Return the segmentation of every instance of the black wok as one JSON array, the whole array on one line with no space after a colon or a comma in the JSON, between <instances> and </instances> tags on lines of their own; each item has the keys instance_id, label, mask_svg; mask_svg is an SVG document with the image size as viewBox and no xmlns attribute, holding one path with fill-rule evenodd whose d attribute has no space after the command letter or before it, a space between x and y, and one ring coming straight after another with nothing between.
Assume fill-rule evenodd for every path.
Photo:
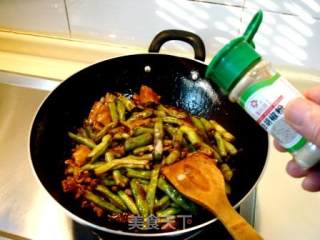
<instances>
[{"instance_id":1,"label":"black wok","mask_svg":"<svg viewBox=\"0 0 320 240\"><path fill-rule=\"evenodd\" d=\"M78 202L70 195L63 192L61 186L61 181L64 177L64 160L70 156L71 142L66 133L80 126L84 118L86 118L93 103L108 91L113 91L131 94L138 91L142 84L149 86L159 94L163 103L183 108L191 113L216 119L237 137L235 144L240 151L238 155L229 161L236 173L231 183L232 193L229 200L236 208L254 187L264 167L267 153L268 143L267 134L237 105L230 102L220 91L214 83L209 84L201 79L204 75L207 66L202 62L205 57L205 50L202 40L194 34L183 31L168 30L157 35L150 46L149 52L155 53L132 55L115 58L97 63L78 72L63 82L48 96L39 109L32 126L30 138L30 151L32 164L35 172L42 185L47 191L63 208L67 210L74 220L98 230L108 233L142 237L148 237L177 236L203 228L216 220L213 216L204 214L194 218L193 225L188 225L187 229L164 233L134 233L115 225L97 218L90 210L80 208ZM195 50L195 60L157 53L163 43L170 40L180 40L190 43Z\"/></svg>"}]
</instances>

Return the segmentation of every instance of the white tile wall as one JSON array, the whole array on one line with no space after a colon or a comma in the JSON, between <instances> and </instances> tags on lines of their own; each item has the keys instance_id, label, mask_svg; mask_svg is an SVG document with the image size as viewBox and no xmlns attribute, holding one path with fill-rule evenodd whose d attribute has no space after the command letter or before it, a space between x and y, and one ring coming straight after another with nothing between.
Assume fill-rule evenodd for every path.
<instances>
[{"instance_id":1,"label":"white tile wall","mask_svg":"<svg viewBox=\"0 0 320 240\"><path fill-rule=\"evenodd\" d=\"M274 63L282 65L291 65L308 68L320 69L319 53L320 31L320 21L313 18L307 19L297 16L278 14L270 12L264 12L264 19L260 29L254 39L258 51ZM243 19L242 32L251 19L256 10L250 9L245 9Z\"/></svg>"},{"instance_id":2,"label":"white tile wall","mask_svg":"<svg viewBox=\"0 0 320 240\"><path fill-rule=\"evenodd\" d=\"M290 13L289 6L291 6L293 2L293 0L281 0L277 1L273 0L246 0L244 5L246 8L255 9L259 9L278 12L285 13Z\"/></svg>"},{"instance_id":3,"label":"white tile wall","mask_svg":"<svg viewBox=\"0 0 320 240\"><path fill-rule=\"evenodd\" d=\"M244 6L245 0L194 0L197 1L212 3L215 3L227 5L236 6L241 6L242 8L243 4Z\"/></svg>"},{"instance_id":4,"label":"white tile wall","mask_svg":"<svg viewBox=\"0 0 320 240\"><path fill-rule=\"evenodd\" d=\"M305 18L309 18L313 17L320 18L320 1L318 0L277 0L279 1L273 0L246 0L244 5L246 8L255 9L261 9L280 13L284 13L294 15L298 15Z\"/></svg>"},{"instance_id":5,"label":"white tile wall","mask_svg":"<svg viewBox=\"0 0 320 240\"><path fill-rule=\"evenodd\" d=\"M320 18L320 1L318 0L292 0L292 4L287 6L291 13L298 15L302 17L309 18L311 17Z\"/></svg>"},{"instance_id":6,"label":"white tile wall","mask_svg":"<svg viewBox=\"0 0 320 240\"><path fill-rule=\"evenodd\" d=\"M68 25L65 8L64 1L62 0L0 0L0 28L11 29L29 32L34 32L44 34L56 35L60 36L69 37Z\"/></svg>"},{"instance_id":7,"label":"white tile wall","mask_svg":"<svg viewBox=\"0 0 320 240\"><path fill-rule=\"evenodd\" d=\"M133 46L147 49L153 37L163 29L180 29L192 31L197 34L204 40L207 51L207 55L211 56L226 42L243 31L245 26L249 21L252 15L259 9L263 9L265 16L261 30L256 37L257 49L268 58L277 64L297 66L320 69L320 62L318 58L320 31L320 0L201 0L85 0L0 0L0 28L11 29L20 31L52 35L84 40L93 40ZM168 51L179 51L184 54L192 51L189 45L170 42L163 47Z\"/></svg>"},{"instance_id":8,"label":"white tile wall","mask_svg":"<svg viewBox=\"0 0 320 240\"><path fill-rule=\"evenodd\" d=\"M122 44L139 46L146 48L157 33L165 29L177 29L188 30L196 33L204 40L209 54L218 49L228 40L238 34L240 27L240 22L242 9L236 7L212 4L192 1L170 0L120 0L116 1L94 0L67 0L67 5L69 13L71 32L72 38L91 39L112 42ZM165 46L168 48L177 48L182 51L190 51L190 49L184 45L172 44L170 43Z\"/></svg>"}]
</instances>

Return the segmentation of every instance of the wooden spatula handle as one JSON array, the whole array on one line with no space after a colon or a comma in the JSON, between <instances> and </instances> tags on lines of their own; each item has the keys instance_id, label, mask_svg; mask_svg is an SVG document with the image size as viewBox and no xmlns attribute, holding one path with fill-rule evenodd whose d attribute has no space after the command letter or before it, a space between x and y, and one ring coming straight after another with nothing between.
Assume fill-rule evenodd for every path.
<instances>
[{"instance_id":1,"label":"wooden spatula handle","mask_svg":"<svg viewBox=\"0 0 320 240\"><path fill-rule=\"evenodd\" d=\"M255 230L249 223L247 223L245 219L240 215L238 213L230 204L229 202L225 203L226 204L230 206L221 206L221 208L216 209L215 214L216 214L218 219L223 223L225 227L235 240L258 240L263 239Z\"/></svg>"},{"instance_id":2,"label":"wooden spatula handle","mask_svg":"<svg viewBox=\"0 0 320 240\"><path fill-rule=\"evenodd\" d=\"M179 191L193 201L206 208L216 216L224 225L235 240L260 240L262 238L232 207L226 195L224 179L222 174L212 159L202 153L195 153L190 155L185 159L174 164L163 168L162 172Z\"/></svg>"}]
</instances>

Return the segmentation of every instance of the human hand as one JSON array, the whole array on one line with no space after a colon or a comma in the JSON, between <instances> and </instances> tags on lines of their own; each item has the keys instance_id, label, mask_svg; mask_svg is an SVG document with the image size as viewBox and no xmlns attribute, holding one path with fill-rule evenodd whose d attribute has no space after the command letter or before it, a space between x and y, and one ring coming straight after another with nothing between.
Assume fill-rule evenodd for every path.
<instances>
[{"instance_id":1,"label":"human hand","mask_svg":"<svg viewBox=\"0 0 320 240\"><path fill-rule=\"evenodd\" d=\"M320 147L320 86L308 90L305 94L306 99L300 98L294 100L289 102L285 109L285 118L289 125L311 142ZM298 165L294 159L288 162L286 169L289 175L296 178L304 178L302 183L302 187L306 190L311 192L320 191L320 164L308 170L304 170ZM278 150L283 151L285 150L279 145L275 141L275 145Z\"/></svg>"}]
</instances>

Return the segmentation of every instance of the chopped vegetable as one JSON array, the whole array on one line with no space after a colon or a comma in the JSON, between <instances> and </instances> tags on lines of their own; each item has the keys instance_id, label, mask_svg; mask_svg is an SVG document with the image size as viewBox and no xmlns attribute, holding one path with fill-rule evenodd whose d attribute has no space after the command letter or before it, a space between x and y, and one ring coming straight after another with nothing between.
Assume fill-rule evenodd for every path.
<instances>
[{"instance_id":1,"label":"chopped vegetable","mask_svg":"<svg viewBox=\"0 0 320 240\"><path fill-rule=\"evenodd\" d=\"M225 146L225 143L220 133L221 132L215 132L214 135L215 138L217 143L217 147L220 155L222 156L226 156L227 154Z\"/></svg>"},{"instance_id":2,"label":"chopped vegetable","mask_svg":"<svg viewBox=\"0 0 320 240\"><path fill-rule=\"evenodd\" d=\"M163 138L164 134L163 129L163 124L161 118L159 118L155 121L154 128L154 157L156 161L157 161L161 160L163 151Z\"/></svg>"},{"instance_id":3,"label":"chopped vegetable","mask_svg":"<svg viewBox=\"0 0 320 240\"><path fill-rule=\"evenodd\" d=\"M111 192L108 188L102 185L98 185L96 188L96 190L104 194L109 200L112 203L119 208L123 210L126 210L127 208L125 204L123 202L120 197Z\"/></svg>"},{"instance_id":4,"label":"chopped vegetable","mask_svg":"<svg viewBox=\"0 0 320 240\"><path fill-rule=\"evenodd\" d=\"M68 132L68 136L79 143L81 143L89 147L89 148L93 148L97 146L96 145L95 142L91 139L74 134L70 132Z\"/></svg>"},{"instance_id":5,"label":"chopped vegetable","mask_svg":"<svg viewBox=\"0 0 320 240\"><path fill-rule=\"evenodd\" d=\"M127 171L127 176L133 178L150 179L151 175L151 171L149 170L140 170L128 168Z\"/></svg>"},{"instance_id":6,"label":"chopped vegetable","mask_svg":"<svg viewBox=\"0 0 320 240\"><path fill-rule=\"evenodd\" d=\"M191 127L186 125L182 125L180 128L181 131L185 134L186 134L188 139L193 146L199 146L202 142L201 138L198 135L195 130Z\"/></svg>"},{"instance_id":7,"label":"chopped vegetable","mask_svg":"<svg viewBox=\"0 0 320 240\"><path fill-rule=\"evenodd\" d=\"M166 206L170 205L170 199L168 195L163 196L160 200L158 200L156 198L155 202L154 209L158 209L157 210L161 209Z\"/></svg>"},{"instance_id":8,"label":"chopped vegetable","mask_svg":"<svg viewBox=\"0 0 320 240\"><path fill-rule=\"evenodd\" d=\"M125 117L126 111L125 105L123 104L121 100L118 99L116 103L116 106L120 122L121 121L125 121Z\"/></svg>"},{"instance_id":9,"label":"chopped vegetable","mask_svg":"<svg viewBox=\"0 0 320 240\"><path fill-rule=\"evenodd\" d=\"M150 181L148 186L147 191L146 199L148 204L150 214L151 213L153 213L153 210L155 202L156 192L158 180L160 169L160 165L158 164L159 165L155 165L153 170L151 172L151 176Z\"/></svg>"},{"instance_id":10,"label":"chopped vegetable","mask_svg":"<svg viewBox=\"0 0 320 240\"><path fill-rule=\"evenodd\" d=\"M137 179L132 179L130 183L132 193L135 199L135 202L140 214L141 214L142 217L147 218L148 216L148 206L145 195L147 195L146 194L141 184L142 183L139 183Z\"/></svg>"},{"instance_id":11,"label":"chopped vegetable","mask_svg":"<svg viewBox=\"0 0 320 240\"><path fill-rule=\"evenodd\" d=\"M69 157L65 162L65 177L62 181L63 191L72 193L83 208L91 208L99 218L128 223L129 216L138 215L144 220L142 229L146 229L146 224L150 215L158 218L159 229L168 229L168 223L165 219L170 218L174 225L178 227L177 214L197 214L197 205L183 197L165 178L161 173L161 168L165 165L170 165L186 157L193 152L201 152L211 157L215 158L226 182L226 190L229 194L231 190L229 183L233 176L232 161L228 160L238 152L234 142L235 137L218 123L214 120L192 115L181 109L171 106L160 104L160 96L147 86L142 86L138 95L134 94L131 98L120 93L108 93L93 104L88 116L75 133L68 132L68 136L74 144Z\"/></svg>"},{"instance_id":12,"label":"chopped vegetable","mask_svg":"<svg viewBox=\"0 0 320 240\"><path fill-rule=\"evenodd\" d=\"M106 152L107 149L111 140L111 135L105 135L102 139L101 143L100 143L94 147L90 153L89 153L88 157L92 159L92 161L96 160L97 159Z\"/></svg>"},{"instance_id":13,"label":"chopped vegetable","mask_svg":"<svg viewBox=\"0 0 320 240\"><path fill-rule=\"evenodd\" d=\"M136 215L138 215L139 214L138 209L135 203L134 202L124 191L120 190L119 189L118 194L119 196L126 205L131 212Z\"/></svg>"},{"instance_id":14,"label":"chopped vegetable","mask_svg":"<svg viewBox=\"0 0 320 240\"><path fill-rule=\"evenodd\" d=\"M184 198L182 195L163 178L159 178L158 183L158 188L166 193L171 199L171 200L184 209L192 213L195 213L196 211L196 205L193 203Z\"/></svg>"},{"instance_id":15,"label":"chopped vegetable","mask_svg":"<svg viewBox=\"0 0 320 240\"><path fill-rule=\"evenodd\" d=\"M181 209L180 208L176 208L170 207L168 208L167 208L163 210L158 211L156 214L156 216L160 218L163 217L173 216L179 213L180 211L181 213Z\"/></svg>"},{"instance_id":16,"label":"chopped vegetable","mask_svg":"<svg viewBox=\"0 0 320 240\"><path fill-rule=\"evenodd\" d=\"M104 200L97 195L96 195L91 192L87 191L84 196L87 199L91 201L101 207L113 213L120 213L123 211L121 210L112 204Z\"/></svg>"},{"instance_id":17,"label":"chopped vegetable","mask_svg":"<svg viewBox=\"0 0 320 240\"><path fill-rule=\"evenodd\" d=\"M123 158L125 159L120 159L111 161L104 164L94 169L96 175L100 175L112 169L122 167L141 168L146 168L148 163L148 160L138 160Z\"/></svg>"},{"instance_id":18,"label":"chopped vegetable","mask_svg":"<svg viewBox=\"0 0 320 240\"><path fill-rule=\"evenodd\" d=\"M147 133L139 135L138 136L126 139L125 144L124 142L125 151L127 151L127 152L136 148L139 147L147 145L151 143L153 139L153 137L150 133Z\"/></svg>"}]
</instances>

